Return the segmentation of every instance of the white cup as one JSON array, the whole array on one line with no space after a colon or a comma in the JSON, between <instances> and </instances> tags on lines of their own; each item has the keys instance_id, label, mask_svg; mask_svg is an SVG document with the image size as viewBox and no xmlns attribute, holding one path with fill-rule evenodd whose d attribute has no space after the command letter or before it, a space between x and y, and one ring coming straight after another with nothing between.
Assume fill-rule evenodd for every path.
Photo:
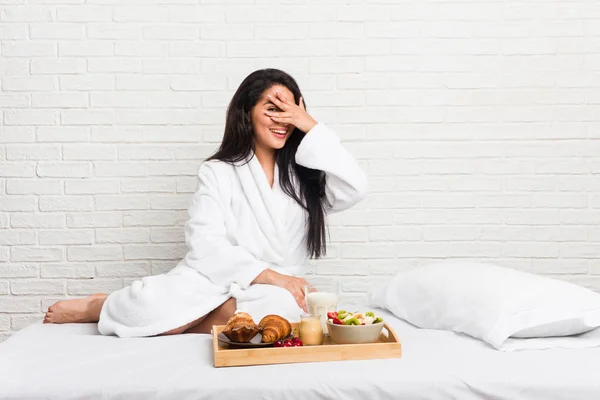
<instances>
[{"instance_id":1,"label":"white cup","mask_svg":"<svg viewBox=\"0 0 600 400\"><path fill-rule=\"evenodd\" d=\"M321 326L323 330L324 334L328 334L328 331L326 323L327 319L327 313L336 311L339 300L339 284L333 283L334 284L305 287L306 302L308 313L311 314L320 316Z\"/></svg>"}]
</instances>

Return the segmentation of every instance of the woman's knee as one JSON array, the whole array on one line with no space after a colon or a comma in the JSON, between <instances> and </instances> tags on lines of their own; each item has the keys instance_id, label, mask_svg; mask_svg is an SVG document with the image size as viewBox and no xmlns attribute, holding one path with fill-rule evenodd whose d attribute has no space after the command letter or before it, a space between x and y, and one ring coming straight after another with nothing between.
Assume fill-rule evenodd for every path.
<instances>
[{"instance_id":1,"label":"woman's knee","mask_svg":"<svg viewBox=\"0 0 600 400\"><path fill-rule=\"evenodd\" d=\"M175 335L184 333L187 330L199 324L205 317L206 316L204 316L187 324L171 330L162 333L156 336L160 336Z\"/></svg>"},{"instance_id":2,"label":"woman's knee","mask_svg":"<svg viewBox=\"0 0 600 400\"><path fill-rule=\"evenodd\" d=\"M159 335L159 336L174 335L192 332L193 333L201 333L195 331L195 328L201 325L206 320L212 323L216 320L219 321L227 321L232 316L233 316L237 308L236 298L230 298L214 310L202 317L183 326L170 330Z\"/></svg>"},{"instance_id":3,"label":"woman's knee","mask_svg":"<svg viewBox=\"0 0 600 400\"><path fill-rule=\"evenodd\" d=\"M234 315L236 310L237 310L237 303L236 299L233 297L226 301L220 306L218 308L218 313L223 317L229 318L230 317Z\"/></svg>"}]
</instances>

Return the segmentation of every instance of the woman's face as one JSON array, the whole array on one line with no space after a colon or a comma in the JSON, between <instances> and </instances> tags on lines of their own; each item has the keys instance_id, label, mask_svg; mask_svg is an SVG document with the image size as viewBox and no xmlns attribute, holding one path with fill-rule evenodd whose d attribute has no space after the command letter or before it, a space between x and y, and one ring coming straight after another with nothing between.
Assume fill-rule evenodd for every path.
<instances>
[{"instance_id":1,"label":"woman's face","mask_svg":"<svg viewBox=\"0 0 600 400\"><path fill-rule=\"evenodd\" d=\"M294 102L294 96L290 90L286 87L281 85L275 85L264 91L259 100L252 110L251 117L255 139L256 147L265 150L274 150L281 149L285 144L294 129L293 125L281 123L273 121L270 117L264 114L267 111L283 112L269 100L267 96L276 97L275 92L278 92L290 100Z\"/></svg>"}]
</instances>

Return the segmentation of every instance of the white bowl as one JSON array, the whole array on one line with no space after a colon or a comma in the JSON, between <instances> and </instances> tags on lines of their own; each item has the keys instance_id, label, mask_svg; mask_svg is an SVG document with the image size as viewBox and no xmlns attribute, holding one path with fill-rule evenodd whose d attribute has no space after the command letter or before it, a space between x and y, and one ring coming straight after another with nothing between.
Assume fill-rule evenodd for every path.
<instances>
[{"instance_id":1,"label":"white bowl","mask_svg":"<svg viewBox=\"0 0 600 400\"><path fill-rule=\"evenodd\" d=\"M333 342L340 344L374 343L379 340L384 323L383 321L375 324L363 325L342 325L334 324L328 321L327 324L328 331Z\"/></svg>"}]
</instances>

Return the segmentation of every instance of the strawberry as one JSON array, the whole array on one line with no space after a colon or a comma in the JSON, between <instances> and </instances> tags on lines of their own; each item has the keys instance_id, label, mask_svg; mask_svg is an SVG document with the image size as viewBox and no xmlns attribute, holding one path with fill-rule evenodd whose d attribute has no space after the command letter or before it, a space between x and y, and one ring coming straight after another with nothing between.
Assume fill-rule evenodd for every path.
<instances>
[{"instance_id":1,"label":"strawberry","mask_svg":"<svg viewBox=\"0 0 600 400\"><path fill-rule=\"evenodd\" d=\"M344 324L341 320L336 317L337 318L333 318L333 324L344 325Z\"/></svg>"},{"instance_id":2,"label":"strawberry","mask_svg":"<svg viewBox=\"0 0 600 400\"><path fill-rule=\"evenodd\" d=\"M327 315L328 318L333 319L338 317L338 313L336 312L328 312Z\"/></svg>"}]
</instances>

